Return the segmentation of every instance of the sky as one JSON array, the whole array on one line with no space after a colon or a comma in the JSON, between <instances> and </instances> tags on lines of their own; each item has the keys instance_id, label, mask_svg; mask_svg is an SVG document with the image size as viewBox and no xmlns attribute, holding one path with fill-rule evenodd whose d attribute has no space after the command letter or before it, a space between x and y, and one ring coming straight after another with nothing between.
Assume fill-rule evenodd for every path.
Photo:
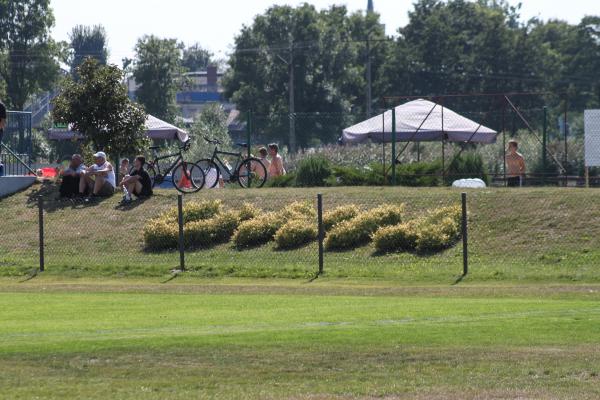
<instances>
[{"instance_id":1,"label":"sky","mask_svg":"<svg viewBox=\"0 0 600 400\"><path fill-rule=\"evenodd\" d=\"M53 32L54 39L67 41L70 30L77 24L90 25L101 24L107 29L110 54L110 62L119 65L124 57L132 58L134 46L138 38L148 33L167 38L176 38L188 45L198 42L203 47L212 51L217 58L225 58L232 48L234 38L244 24L250 25L255 15L263 13L270 5L296 5L306 2L294 0L111 0L51 0L56 22ZM524 19L539 17L545 20L558 18L576 24L586 15L600 14L599 0L520 0L523 4L521 14ZM408 11L412 9L413 0L374 0L375 10L380 13L388 35L392 35L408 22ZM320 9L328 7L333 4L345 4L351 11L366 10L367 0L305 0ZM508 0L512 4L518 1Z\"/></svg>"}]
</instances>

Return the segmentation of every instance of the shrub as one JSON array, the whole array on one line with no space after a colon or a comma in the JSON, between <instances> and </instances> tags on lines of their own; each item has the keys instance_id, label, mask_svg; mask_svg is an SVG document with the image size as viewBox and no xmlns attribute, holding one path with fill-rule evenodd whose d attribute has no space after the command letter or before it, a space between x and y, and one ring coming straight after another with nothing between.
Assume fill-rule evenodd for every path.
<instances>
[{"instance_id":1,"label":"shrub","mask_svg":"<svg viewBox=\"0 0 600 400\"><path fill-rule=\"evenodd\" d=\"M186 247L205 247L220 243L227 242L231 237L239 224L239 219L236 213L229 211L220 214L212 218L208 219L191 222L184 226L184 238Z\"/></svg>"},{"instance_id":2,"label":"shrub","mask_svg":"<svg viewBox=\"0 0 600 400\"><path fill-rule=\"evenodd\" d=\"M265 185L267 187L291 187L295 186L296 180L296 173L288 173L285 175L274 177L269 177Z\"/></svg>"},{"instance_id":3,"label":"shrub","mask_svg":"<svg viewBox=\"0 0 600 400\"><path fill-rule=\"evenodd\" d=\"M375 233L372 238L377 251L382 252L408 251L415 250L417 246L417 241L420 229L423 224L422 220L418 219L404 223L380 228Z\"/></svg>"},{"instance_id":4,"label":"shrub","mask_svg":"<svg viewBox=\"0 0 600 400\"><path fill-rule=\"evenodd\" d=\"M234 234L233 239L235 246L239 248L247 248L262 245L272 240L277 231L285 222L285 218L283 218L275 212L265 214L259 218L256 218L242 222L238 227Z\"/></svg>"},{"instance_id":5,"label":"shrub","mask_svg":"<svg viewBox=\"0 0 600 400\"><path fill-rule=\"evenodd\" d=\"M437 186L441 183L442 165L441 161L434 161L432 162L414 162L405 164L397 165L396 170L397 178L397 182L399 185L420 187L429 186Z\"/></svg>"},{"instance_id":6,"label":"shrub","mask_svg":"<svg viewBox=\"0 0 600 400\"><path fill-rule=\"evenodd\" d=\"M369 242L373 233L381 227L400 223L404 209L404 205L385 205L370 210L361 214L350 220L341 222L331 229L326 238L325 243L325 247L329 250L340 250L353 248Z\"/></svg>"},{"instance_id":7,"label":"shrub","mask_svg":"<svg viewBox=\"0 0 600 400\"><path fill-rule=\"evenodd\" d=\"M260 215L262 212L261 210L252 204L244 202L241 206L238 211L238 219L243 222L254 218Z\"/></svg>"},{"instance_id":8,"label":"shrub","mask_svg":"<svg viewBox=\"0 0 600 400\"><path fill-rule=\"evenodd\" d=\"M484 163L481 155L473 152L466 152L453 159L448 168L448 174L452 179L452 180L464 178L481 178L484 182L489 183L489 178L487 173L487 169Z\"/></svg>"},{"instance_id":9,"label":"shrub","mask_svg":"<svg viewBox=\"0 0 600 400\"><path fill-rule=\"evenodd\" d=\"M189 202L184 204L183 209L183 214L184 224L191 222L208 219L220 213L221 211L222 205L220 200L207 200L199 202ZM178 218L178 211L177 207L174 207L162 214L159 219L177 222Z\"/></svg>"},{"instance_id":10,"label":"shrub","mask_svg":"<svg viewBox=\"0 0 600 400\"><path fill-rule=\"evenodd\" d=\"M285 218L285 220L296 219L312 219L316 218L316 211L314 205L307 201L304 202L296 201L285 207L281 210L282 218Z\"/></svg>"},{"instance_id":11,"label":"shrub","mask_svg":"<svg viewBox=\"0 0 600 400\"><path fill-rule=\"evenodd\" d=\"M316 224L312 221L304 220L293 220L286 223L280 228L277 231L274 237L275 242L278 249L292 249L300 247L317 239L318 232Z\"/></svg>"},{"instance_id":12,"label":"shrub","mask_svg":"<svg viewBox=\"0 0 600 400\"><path fill-rule=\"evenodd\" d=\"M381 186L385 184L383 166L379 163L374 163L370 165L362 168L346 166L334 166L332 176L328 180L329 185L344 186Z\"/></svg>"},{"instance_id":13,"label":"shrub","mask_svg":"<svg viewBox=\"0 0 600 400\"><path fill-rule=\"evenodd\" d=\"M333 227L339 223L343 221L349 220L357 216L359 212L359 208L353 204L348 205L340 206L330 211L324 213L323 218L323 223L325 231L329 231Z\"/></svg>"},{"instance_id":14,"label":"shrub","mask_svg":"<svg viewBox=\"0 0 600 400\"><path fill-rule=\"evenodd\" d=\"M325 186L327 178L331 177L332 170L329 161L322 156L317 156L313 155L301 160L298 165L296 173L296 185L303 187L312 187Z\"/></svg>"},{"instance_id":15,"label":"shrub","mask_svg":"<svg viewBox=\"0 0 600 400\"><path fill-rule=\"evenodd\" d=\"M425 218L427 223L431 224L435 224L446 218L451 218L456 224L458 228L461 224L462 216L462 209L460 205L452 206L442 207L435 209L427 214Z\"/></svg>"},{"instance_id":16,"label":"shrub","mask_svg":"<svg viewBox=\"0 0 600 400\"><path fill-rule=\"evenodd\" d=\"M178 224L160 219L149 220L144 227L143 234L144 242L146 249L156 251L161 250L176 249L178 246Z\"/></svg>"},{"instance_id":17,"label":"shrub","mask_svg":"<svg viewBox=\"0 0 600 400\"><path fill-rule=\"evenodd\" d=\"M420 230L416 242L416 250L423 253L430 252L436 252L452 246L459 236L459 230L455 220L449 217L447 217L434 224L432 223L424 224Z\"/></svg>"}]
</instances>

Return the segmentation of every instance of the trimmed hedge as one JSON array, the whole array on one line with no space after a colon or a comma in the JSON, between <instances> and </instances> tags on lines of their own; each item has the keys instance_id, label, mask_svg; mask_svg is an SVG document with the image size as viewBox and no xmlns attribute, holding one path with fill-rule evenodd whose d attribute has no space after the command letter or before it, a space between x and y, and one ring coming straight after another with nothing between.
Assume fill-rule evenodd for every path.
<instances>
[{"instance_id":1,"label":"trimmed hedge","mask_svg":"<svg viewBox=\"0 0 600 400\"><path fill-rule=\"evenodd\" d=\"M183 209L183 214L184 224L190 222L198 221L208 219L220 213L222 209L222 204L220 200L206 200L199 202L189 202L184 204ZM178 211L177 207L173 207L159 216L158 219L173 221L177 224L178 216Z\"/></svg>"},{"instance_id":2,"label":"trimmed hedge","mask_svg":"<svg viewBox=\"0 0 600 400\"><path fill-rule=\"evenodd\" d=\"M327 235L325 241L325 248L328 250L344 250L354 248L368 243L371 239L371 235L383 226L394 225L401 222L404 209L404 205L383 205L360 214L352 219L341 222L331 229Z\"/></svg>"},{"instance_id":3,"label":"trimmed hedge","mask_svg":"<svg viewBox=\"0 0 600 400\"><path fill-rule=\"evenodd\" d=\"M260 246L271 241L279 228L284 225L286 219L274 211L265 214L259 218L250 219L241 223L233 235L233 242L238 249Z\"/></svg>"},{"instance_id":4,"label":"trimmed hedge","mask_svg":"<svg viewBox=\"0 0 600 400\"><path fill-rule=\"evenodd\" d=\"M186 247L206 247L221 243L228 242L238 226L240 221L237 213L229 211L220 214L212 218L203 220L196 221L189 223L184 226L184 242Z\"/></svg>"},{"instance_id":5,"label":"trimmed hedge","mask_svg":"<svg viewBox=\"0 0 600 400\"><path fill-rule=\"evenodd\" d=\"M405 223L379 228L373 235L372 239L377 252L406 251L414 250L416 247L420 229L423 223L423 220L413 220Z\"/></svg>"},{"instance_id":6,"label":"trimmed hedge","mask_svg":"<svg viewBox=\"0 0 600 400\"><path fill-rule=\"evenodd\" d=\"M360 210L357 206L353 204L348 205L340 206L334 209L323 214L323 224L325 231L329 231L333 227L341 222L349 220L355 217L359 214Z\"/></svg>"},{"instance_id":7,"label":"trimmed hedge","mask_svg":"<svg viewBox=\"0 0 600 400\"><path fill-rule=\"evenodd\" d=\"M287 250L301 247L317 239L318 231L316 224L312 221L308 220L293 220L286 223L280 228L277 231L274 237L277 248L281 250Z\"/></svg>"},{"instance_id":8,"label":"trimmed hedge","mask_svg":"<svg viewBox=\"0 0 600 400\"><path fill-rule=\"evenodd\" d=\"M143 235L145 246L148 250L163 250L178 249L178 225L165 219L152 219L144 226Z\"/></svg>"}]
</instances>

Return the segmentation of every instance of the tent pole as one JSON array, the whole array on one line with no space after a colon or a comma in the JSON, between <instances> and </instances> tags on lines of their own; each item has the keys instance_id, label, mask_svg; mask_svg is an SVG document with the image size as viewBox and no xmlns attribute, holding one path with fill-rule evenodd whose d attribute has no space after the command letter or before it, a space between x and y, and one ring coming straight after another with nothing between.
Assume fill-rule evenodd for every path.
<instances>
[{"instance_id":1,"label":"tent pole","mask_svg":"<svg viewBox=\"0 0 600 400\"><path fill-rule=\"evenodd\" d=\"M506 103L506 99L504 99L502 110L502 127L503 149L503 181L505 188L507 184L506 163L506 128L505 123Z\"/></svg>"},{"instance_id":2,"label":"tent pole","mask_svg":"<svg viewBox=\"0 0 600 400\"><path fill-rule=\"evenodd\" d=\"M445 186L446 182L445 158L445 139L444 118L444 111L443 98L442 98L440 103L441 107L441 117L442 139L442 186Z\"/></svg>"},{"instance_id":3,"label":"tent pole","mask_svg":"<svg viewBox=\"0 0 600 400\"><path fill-rule=\"evenodd\" d=\"M392 111L392 166L391 164L392 170L392 185L396 186L396 108L394 107Z\"/></svg>"},{"instance_id":4,"label":"tent pole","mask_svg":"<svg viewBox=\"0 0 600 400\"><path fill-rule=\"evenodd\" d=\"M383 184L386 185L387 183L387 179L386 158L386 153L385 132L385 110L382 116L382 150L383 172Z\"/></svg>"}]
</instances>

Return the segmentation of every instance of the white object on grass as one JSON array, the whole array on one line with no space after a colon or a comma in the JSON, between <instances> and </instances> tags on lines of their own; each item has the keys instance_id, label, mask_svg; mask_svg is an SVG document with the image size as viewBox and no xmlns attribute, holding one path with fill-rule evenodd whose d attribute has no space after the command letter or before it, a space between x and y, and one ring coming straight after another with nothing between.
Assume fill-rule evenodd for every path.
<instances>
[{"instance_id":1,"label":"white object on grass","mask_svg":"<svg viewBox=\"0 0 600 400\"><path fill-rule=\"evenodd\" d=\"M453 182L452 187L461 188L486 188L486 185L484 181L478 178L471 178L467 179L463 179L457 180Z\"/></svg>"}]
</instances>

